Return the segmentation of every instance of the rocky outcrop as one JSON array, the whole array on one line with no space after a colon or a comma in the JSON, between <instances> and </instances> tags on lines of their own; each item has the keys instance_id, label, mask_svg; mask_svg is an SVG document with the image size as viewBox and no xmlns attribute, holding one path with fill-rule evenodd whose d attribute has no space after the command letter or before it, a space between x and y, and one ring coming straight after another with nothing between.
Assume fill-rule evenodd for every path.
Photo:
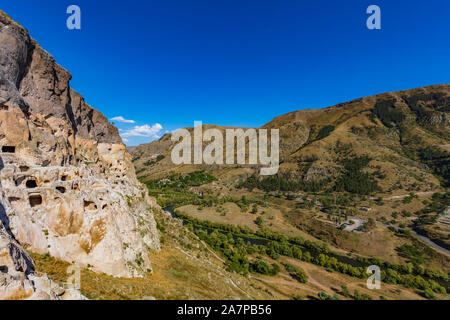
<instances>
[{"instance_id":1,"label":"rocky outcrop","mask_svg":"<svg viewBox=\"0 0 450 320\"><path fill-rule=\"evenodd\" d=\"M6 214L6 210L2 203L4 199L0 196L0 229L0 300L7 300L27 299L64 300L85 299L77 289L64 289L44 275L37 275L34 271L34 264L31 258L15 240L10 230L8 218Z\"/></svg>"},{"instance_id":2,"label":"rocky outcrop","mask_svg":"<svg viewBox=\"0 0 450 320\"><path fill-rule=\"evenodd\" d=\"M307 169L305 174L304 175L303 180L307 182L320 181L336 177L340 174L340 169L335 166L329 163L323 163L317 162L319 163L314 163Z\"/></svg>"},{"instance_id":3,"label":"rocky outcrop","mask_svg":"<svg viewBox=\"0 0 450 320\"><path fill-rule=\"evenodd\" d=\"M42 254L46 253L69 262L84 266L91 266L94 270L116 276L127 277L138 276L152 268L146 253L148 248L159 250L159 238L151 208L157 207L156 202L148 196L145 187L137 181L130 156L117 131L101 113L87 105L81 95L70 88L70 73L57 64L51 55L44 50L29 36L27 31L16 24L0 11L0 186L2 219L11 241L28 249ZM0 281L0 293L4 289Z\"/></svg>"}]
</instances>

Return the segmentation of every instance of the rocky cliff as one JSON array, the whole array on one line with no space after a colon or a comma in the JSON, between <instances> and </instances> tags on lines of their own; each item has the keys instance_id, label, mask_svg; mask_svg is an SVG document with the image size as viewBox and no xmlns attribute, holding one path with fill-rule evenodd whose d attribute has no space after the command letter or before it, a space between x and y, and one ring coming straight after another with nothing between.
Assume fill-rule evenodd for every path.
<instances>
[{"instance_id":1,"label":"rocky cliff","mask_svg":"<svg viewBox=\"0 0 450 320\"><path fill-rule=\"evenodd\" d=\"M64 300L85 299L76 288L64 288L54 282L45 275L37 275L34 271L34 263L27 253L14 238L10 230L5 227L3 223L0 223L0 300L17 300L21 299L42 300ZM0 194L0 199L3 203L4 200ZM6 214L0 210L1 215Z\"/></svg>"},{"instance_id":2,"label":"rocky cliff","mask_svg":"<svg viewBox=\"0 0 450 320\"><path fill-rule=\"evenodd\" d=\"M27 31L12 21L7 15L0 11L0 217L5 241L38 253L48 253L57 258L115 276L126 277L138 276L152 267L145 251L149 248L159 250L159 238L152 211L156 204L154 200L148 197L146 190L137 180L130 156L117 131L101 113L86 104L82 96L70 88L70 73L57 64L52 56L44 50L29 35ZM8 274L8 268L3 268L0 255L0 272ZM22 272L32 275L32 262L27 269ZM3 288L0 280L0 293Z\"/></svg>"}]
</instances>

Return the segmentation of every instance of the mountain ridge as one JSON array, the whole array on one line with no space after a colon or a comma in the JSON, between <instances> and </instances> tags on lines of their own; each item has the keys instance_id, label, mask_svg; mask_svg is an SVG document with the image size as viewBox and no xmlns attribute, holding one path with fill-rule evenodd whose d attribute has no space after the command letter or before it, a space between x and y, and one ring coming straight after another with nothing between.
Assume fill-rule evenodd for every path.
<instances>
[{"instance_id":1,"label":"mountain ridge","mask_svg":"<svg viewBox=\"0 0 450 320\"><path fill-rule=\"evenodd\" d=\"M336 149L351 144L350 150L353 157L368 155L374 160L382 163L373 165L386 167L385 171L390 171L385 163L391 163L391 169L398 166L397 158L407 167L406 174L413 174L414 166L423 166L422 161L418 157L423 148L418 143L412 144L409 140L426 140L423 146L439 149L449 143L448 131L450 123L450 117L447 110L450 91L449 83L392 92L388 92L361 98L320 109L298 110L277 117L260 128L267 129L280 129L280 175L301 176L305 180L327 179L331 175L337 175L342 170L340 164L344 159L344 155L339 155ZM194 166L171 166L169 152L173 146L168 134L157 141L135 147L132 151L136 167L148 177L143 179L151 178L156 169L163 173L173 170L195 171ZM305 161L311 164L306 172L297 166L298 162L303 162L311 157L316 157L315 161ZM161 154L166 159L151 166L142 165ZM214 166L214 171L218 167L232 171L234 166ZM398 123L388 122L395 116L402 118ZM440 184L431 176L425 173L433 183ZM435 93L438 99L425 100ZM443 103L442 108L434 107L433 103ZM396 181L388 181L389 187L395 185ZM208 166L197 166L197 168L208 170ZM234 170L238 173L234 176L239 176L239 170ZM214 127L212 124L203 128ZM215 126L223 130L222 126Z\"/></svg>"}]
</instances>

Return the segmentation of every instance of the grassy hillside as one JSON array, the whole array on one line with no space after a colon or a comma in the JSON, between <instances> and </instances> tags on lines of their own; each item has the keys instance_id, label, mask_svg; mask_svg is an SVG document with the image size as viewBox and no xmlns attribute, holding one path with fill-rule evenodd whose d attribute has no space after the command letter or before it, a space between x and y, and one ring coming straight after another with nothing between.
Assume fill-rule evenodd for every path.
<instances>
[{"instance_id":1,"label":"grassy hillside","mask_svg":"<svg viewBox=\"0 0 450 320\"><path fill-rule=\"evenodd\" d=\"M292 182L291 191L309 190L311 183L320 183L320 190L328 189L337 191L360 192L364 194L381 193L394 195L412 191L431 191L448 186L450 179L449 161L450 149L450 85L440 85L418 89L382 94L345 103L324 109L301 110L278 117L262 128L280 128L281 169L278 175L282 180ZM257 172L257 168L247 165L201 166L185 165L175 166L171 163L170 154L173 144L170 140L170 135L165 135L160 140L133 148L132 152L138 173L145 180L149 180L164 177L171 173L186 173L199 170L211 171L227 182L243 179ZM366 159L361 167L354 170L348 170L351 161L356 161ZM222 130L226 128L217 126L205 126L206 128L214 127ZM353 181L358 176L360 181Z\"/></svg>"}]
</instances>

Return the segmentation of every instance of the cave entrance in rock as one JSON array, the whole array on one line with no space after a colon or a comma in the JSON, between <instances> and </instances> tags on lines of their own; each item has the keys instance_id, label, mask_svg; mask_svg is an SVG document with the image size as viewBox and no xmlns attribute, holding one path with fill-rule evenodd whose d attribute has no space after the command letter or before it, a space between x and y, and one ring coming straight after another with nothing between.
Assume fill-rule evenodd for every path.
<instances>
[{"instance_id":1,"label":"cave entrance in rock","mask_svg":"<svg viewBox=\"0 0 450 320\"><path fill-rule=\"evenodd\" d=\"M2 146L2 153L15 153L16 147L14 146Z\"/></svg>"},{"instance_id":2,"label":"cave entrance in rock","mask_svg":"<svg viewBox=\"0 0 450 320\"><path fill-rule=\"evenodd\" d=\"M61 186L57 186L59 187L56 187L56 191L57 190L61 193L65 193L66 192L66 188Z\"/></svg>"},{"instance_id":3,"label":"cave entrance in rock","mask_svg":"<svg viewBox=\"0 0 450 320\"><path fill-rule=\"evenodd\" d=\"M90 201L88 201L84 200L84 208L87 210L97 210L97 206L94 202Z\"/></svg>"},{"instance_id":4,"label":"cave entrance in rock","mask_svg":"<svg viewBox=\"0 0 450 320\"><path fill-rule=\"evenodd\" d=\"M35 207L41 205L42 203L42 196L40 195L30 195L29 199L30 205L31 207Z\"/></svg>"},{"instance_id":5,"label":"cave entrance in rock","mask_svg":"<svg viewBox=\"0 0 450 320\"><path fill-rule=\"evenodd\" d=\"M27 188L31 189L39 187L37 185L37 184L36 180L32 179L28 180L27 179L26 186Z\"/></svg>"}]
</instances>

